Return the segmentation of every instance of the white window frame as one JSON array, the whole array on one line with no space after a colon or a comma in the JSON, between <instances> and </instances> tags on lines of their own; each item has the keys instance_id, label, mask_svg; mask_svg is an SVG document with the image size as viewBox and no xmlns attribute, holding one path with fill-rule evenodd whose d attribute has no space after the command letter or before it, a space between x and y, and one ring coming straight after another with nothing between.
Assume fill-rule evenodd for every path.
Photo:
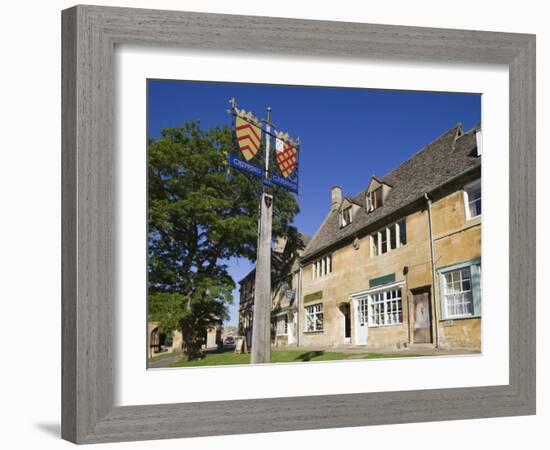
<instances>
[{"instance_id":1,"label":"white window frame","mask_svg":"<svg viewBox=\"0 0 550 450\"><path fill-rule=\"evenodd\" d=\"M477 130L475 134L476 135L476 139L477 155L479 158L482 154L483 146L483 141L482 132L481 130Z\"/></svg>"},{"instance_id":2,"label":"white window frame","mask_svg":"<svg viewBox=\"0 0 550 450\"><path fill-rule=\"evenodd\" d=\"M323 332L324 330L324 313L323 302L319 303L309 304L304 306L304 333ZM313 324L313 329L309 329L309 324ZM319 322L318 316L321 316L321 320Z\"/></svg>"},{"instance_id":3,"label":"white window frame","mask_svg":"<svg viewBox=\"0 0 550 450\"><path fill-rule=\"evenodd\" d=\"M376 232L371 234L370 238L371 246L370 245L371 253L371 258L385 254L389 252L397 250L401 247L407 245L401 243L401 230L399 225L402 221L407 227L406 218L400 220ZM391 247L391 228L393 227L395 231L396 241L396 246L393 250ZM382 236L384 235L386 239L386 251L382 253ZM375 245L375 234L377 237L376 247Z\"/></svg>"},{"instance_id":4,"label":"white window frame","mask_svg":"<svg viewBox=\"0 0 550 450\"><path fill-rule=\"evenodd\" d=\"M332 273L332 254L328 254L318 259L312 263L312 280L314 280Z\"/></svg>"},{"instance_id":5,"label":"white window frame","mask_svg":"<svg viewBox=\"0 0 550 450\"><path fill-rule=\"evenodd\" d=\"M481 298L482 294L481 277L481 260L480 258L446 267L439 270L440 302L443 320L451 319L472 318L481 317ZM471 305L470 312L466 313L452 314L448 314L449 308L448 297L452 295L462 295L466 292L470 293L469 294ZM465 280L460 276L461 287L460 291L455 290L449 293L448 289L446 275L464 270L469 268L469 279L470 289L462 290L462 282ZM452 278L453 285L455 283L454 277Z\"/></svg>"},{"instance_id":6,"label":"white window frame","mask_svg":"<svg viewBox=\"0 0 550 450\"><path fill-rule=\"evenodd\" d=\"M343 208L340 214L340 225L342 228L345 227L353 222L353 208L351 205L344 208ZM349 210L349 221L345 221L344 218L344 213Z\"/></svg>"},{"instance_id":7,"label":"white window frame","mask_svg":"<svg viewBox=\"0 0 550 450\"><path fill-rule=\"evenodd\" d=\"M369 327L377 327L401 325L403 324L403 290L401 285L378 290L369 294L368 297L368 321ZM395 297L390 297L389 293L395 291ZM376 306L378 308L375 315Z\"/></svg>"},{"instance_id":8,"label":"white window frame","mask_svg":"<svg viewBox=\"0 0 550 450\"><path fill-rule=\"evenodd\" d=\"M477 179L467 184L463 187L463 194L466 220L471 220L482 216L482 203L481 206L481 213L472 217L470 210L470 203L474 201L470 201L470 191L478 188L481 193L481 179ZM480 198L480 202L483 200Z\"/></svg>"},{"instance_id":9,"label":"white window frame","mask_svg":"<svg viewBox=\"0 0 550 450\"><path fill-rule=\"evenodd\" d=\"M366 208L367 212L370 212L374 210L373 205L372 199L371 197L371 193L368 193L366 196Z\"/></svg>"}]
</instances>

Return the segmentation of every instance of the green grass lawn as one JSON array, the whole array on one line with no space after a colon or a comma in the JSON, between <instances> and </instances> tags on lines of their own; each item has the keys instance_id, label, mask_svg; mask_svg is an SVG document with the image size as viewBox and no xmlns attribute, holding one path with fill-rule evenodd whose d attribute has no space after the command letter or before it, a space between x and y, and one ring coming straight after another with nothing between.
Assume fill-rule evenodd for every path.
<instances>
[{"instance_id":1,"label":"green grass lawn","mask_svg":"<svg viewBox=\"0 0 550 450\"><path fill-rule=\"evenodd\" d=\"M367 352L369 353L348 353L332 351L315 351L293 350L274 350L272 353L272 363L278 363L343 360L407 357L422 356L418 355L405 353L401 354L386 354ZM250 364L250 354L237 354L232 350L225 350L208 352L203 359L190 361L177 361L167 367L186 367L209 366L244 364Z\"/></svg>"}]
</instances>

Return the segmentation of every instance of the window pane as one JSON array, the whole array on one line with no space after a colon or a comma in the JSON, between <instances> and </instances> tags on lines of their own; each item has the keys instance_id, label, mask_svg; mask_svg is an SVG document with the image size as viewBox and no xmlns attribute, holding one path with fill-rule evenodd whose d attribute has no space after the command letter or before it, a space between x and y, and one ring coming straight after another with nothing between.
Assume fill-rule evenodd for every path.
<instances>
[{"instance_id":1,"label":"window pane","mask_svg":"<svg viewBox=\"0 0 550 450\"><path fill-rule=\"evenodd\" d=\"M470 201L469 204L470 213L470 217L475 217L481 214L481 199L477 199L479 200Z\"/></svg>"},{"instance_id":2,"label":"window pane","mask_svg":"<svg viewBox=\"0 0 550 450\"><path fill-rule=\"evenodd\" d=\"M406 226L406 222L407 221L403 220L398 223L398 224L400 232L400 245L405 245L407 242Z\"/></svg>"},{"instance_id":3,"label":"window pane","mask_svg":"<svg viewBox=\"0 0 550 450\"><path fill-rule=\"evenodd\" d=\"M473 298L471 290L471 276L470 269L468 266L467 268L455 270L444 274L444 299L447 313L447 317L466 316L473 315Z\"/></svg>"},{"instance_id":4,"label":"window pane","mask_svg":"<svg viewBox=\"0 0 550 450\"><path fill-rule=\"evenodd\" d=\"M387 252L387 236L386 229L385 229L380 232L381 240L381 253L383 254Z\"/></svg>"},{"instance_id":5,"label":"window pane","mask_svg":"<svg viewBox=\"0 0 550 450\"><path fill-rule=\"evenodd\" d=\"M466 188L465 190L467 195L468 205L469 214L470 218L475 217L481 215L481 186L480 181L472 186Z\"/></svg>"},{"instance_id":6,"label":"window pane","mask_svg":"<svg viewBox=\"0 0 550 450\"><path fill-rule=\"evenodd\" d=\"M383 206L382 188L380 187L374 191L375 201L375 207L378 208L382 206Z\"/></svg>"},{"instance_id":7,"label":"window pane","mask_svg":"<svg viewBox=\"0 0 550 450\"><path fill-rule=\"evenodd\" d=\"M372 255L377 256L378 254L378 235L377 233L373 235L372 236Z\"/></svg>"},{"instance_id":8,"label":"window pane","mask_svg":"<svg viewBox=\"0 0 550 450\"><path fill-rule=\"evenodd\" d=\"M391 249L395 249L397 246L397 236L395 224L390 227L390 245Z\"/></svg>"}]
</instances>

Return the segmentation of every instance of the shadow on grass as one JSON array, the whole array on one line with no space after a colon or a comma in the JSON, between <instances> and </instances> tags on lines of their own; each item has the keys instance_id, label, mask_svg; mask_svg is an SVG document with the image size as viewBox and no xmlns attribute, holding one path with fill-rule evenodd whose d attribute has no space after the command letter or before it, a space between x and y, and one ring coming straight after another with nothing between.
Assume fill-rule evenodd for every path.
<instances>
[{"instance_id":1,"label":"shadow on grass","mask_svg":"<svg viewBox=\"0 0 550 450\"><path fill-rule=\"evenodd\" d=\"M319 358L320 356L324 355L325 351L309 351L299 355L294 359L297 361L308 362L315 358Z\"/></svg>"}]
</instances>

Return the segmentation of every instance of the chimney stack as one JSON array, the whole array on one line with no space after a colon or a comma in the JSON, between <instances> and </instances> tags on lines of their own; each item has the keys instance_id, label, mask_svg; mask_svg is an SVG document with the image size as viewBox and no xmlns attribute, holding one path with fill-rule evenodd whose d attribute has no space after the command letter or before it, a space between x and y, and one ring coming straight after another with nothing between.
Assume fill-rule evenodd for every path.
<instances>
[{"instance_id":1,"label":"chimney stack","mask_svg":"<svg viewBox=\"0 0 550 450\"><path fill-rule=\"evenodd\" d=\"M342 189L340 186L336 185L331 190L331 211L336 211L339 207L342 201Z\"/></svg>"}]
</instances>

